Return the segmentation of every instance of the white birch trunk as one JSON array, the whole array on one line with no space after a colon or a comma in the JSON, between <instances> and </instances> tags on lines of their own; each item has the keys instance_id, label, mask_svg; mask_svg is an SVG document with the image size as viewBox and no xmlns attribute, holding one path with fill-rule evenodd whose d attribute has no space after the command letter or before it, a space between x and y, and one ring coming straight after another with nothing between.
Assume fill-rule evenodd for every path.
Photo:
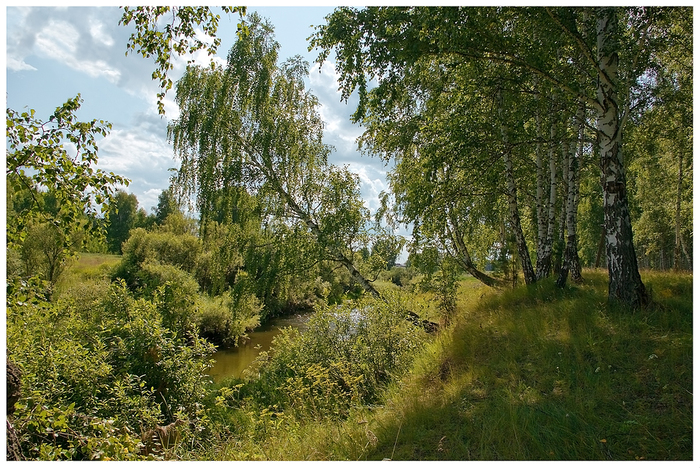
<instances>
[{"instance_id":1,"label":"white birch trunk","mask_svg":"<svg viewBox=\"0 0 700 468\"><path fill-rule=\"evenodd\" d=\"M606 238L606 248L609 278L609 300L622 302L635 308L640 307L648 302L648 297L640 276L633 242L631 222L626 191L626 181L621 149L622 136L621 117L616 87L617 81L618 57L614 41L616 13L614 8L600 8L597 17L598 83L597 91L598 109L597 128L600 147L601 177L604 199L604 219Z\"/></svg>"},{"instance_id":2,"label":"white birch trunk","mask_svg":"<svg viewBox=\"0 0 700 468\"><path fill-rule=\"evenodd\" d=\"M506 128L503 122L503 108L502 97L499 92L498 99L498 114L501 119L501 132L504 145L503 158L507 188L507 194L511 223L515 238L525 281L526 284L532 284L537 280L530 256L520 219L517 196L517 190L512 162L508 146L508 137Z\"/></svg>"},{"instance_id":3,"label":"white birch trunk","mask_svg":"<svg viewBox=\"0 0 700 468\"><path fill-rule=\"evenodd\" d=\"M564 163L567 168L567 175L565 180L567 192L565 209L566 215L566 246L564 251L562 264L556 284L560 287L564 287L568 275L571 274L572 281L579 283L583 280L580 273L580 265L578 255L576 227L577 221L576 211L578 203L578 162L583 150L582 148L583 126L583 115L584 109L581 104L577 113L577 120L579 123L579 152L577 155L572 147L567 143L564 144Z\"/></svg>"},{"instance_id":4,"label":"white birch trunk","mask_svg":"<svg viewBox=\"0 0 700 468\"><path fill-rule=\"evenodd\" d=\"M556 159L553 145L556 135L556 128L553 123L550 129L550 143L548 152L549 168L549 196L547 201L544 200L544 164L542 160L541 153L538 148L537 162L538 166L538 184L537 188L538 204L538 246L536 268L537 280L542 279L549 276L552 265L553 243L555 220L556 186Z\"/></svg>"},{"instance_id":5,"label":"white birch trunk","mask_svg":"<svg viewBox=\"0 0 700 468\"><path fill-rule=\"evenodd\" d=\"M547 276L549 272L549 265L545 265L547 224L546 219L544 201L544 166L542 151L542 143L538 142L536 146L536 167L537 173L536 200L537 232L537 251L536 272L538 280ZM537 112L536 121L537 136L541 138L541 117L539 112Z\"/></svg>"}]
</instances>

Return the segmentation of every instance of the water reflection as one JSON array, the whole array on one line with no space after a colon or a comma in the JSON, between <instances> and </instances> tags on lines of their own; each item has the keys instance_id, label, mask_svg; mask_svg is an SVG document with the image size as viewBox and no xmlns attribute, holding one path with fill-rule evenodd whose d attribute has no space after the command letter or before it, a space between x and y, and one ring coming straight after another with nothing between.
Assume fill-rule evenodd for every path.
<instances>
[{"instance_id":1,"label":"water reflection","mask_svg":"<svg viewBox=\"0 0 700 468\"><path fill-rule=\"evenodd\" d=\"M294 327L301 330L305 329L309 315L291 315L272 319L254 331L248 334L250 339L243 345L238 347L219 351L212 356L215 361L213 367L209 369L209 374L215 382L227 377L241 377L243 372L255 359L261 352L269 350L273 339L279 333L281 328Z\"/></svg>"}]
</instances>

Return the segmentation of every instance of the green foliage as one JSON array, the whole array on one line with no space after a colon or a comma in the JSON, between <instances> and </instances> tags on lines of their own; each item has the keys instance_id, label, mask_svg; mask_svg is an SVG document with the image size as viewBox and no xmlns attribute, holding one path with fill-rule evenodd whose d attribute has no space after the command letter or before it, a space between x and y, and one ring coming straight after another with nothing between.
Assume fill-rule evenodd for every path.
<instances>
[{"instance_id":1,"label":"green foliage","mask_svg":"<svg viewBox=\"0 0 700 468\"><path fill-rule=\"evenodd\" d=\"M56 109L46 121L37 118L33 109L20 113L8 108L6 124L8 145L6 165L6 172L8 183L8 201L14 204L15 217L8 227L8 242L21 243L26 236L28 227L33 221L53 223L59 229L69 245L70 231L77 220L84 215L94 218L97 209L112 196L115 184L129 184L125 178L94 168L97 161L97 137L106 136L112 125L103 121L79 122L76 117L82 101L78 94ZM55 199L56 211L46 210L39 202L39 193L49 191ZM21 206L14 202L15 193L27 192L29 196ZM98 229L98 224L88 224L87 229Z\"/></svg>"},{"instance_id":2,"label":"green foliage","mask_svg":"<svg viewBox=\"0 0 700 468\"><path fill-rule=\"evenodd\" d=\"M354 408L347 419L293 420L286 410L278 419L282 427L276 432L270 429L255 444L242 437L235 443L244 448L243 459L262 457L274 460L498 460L691 460L693 455L692 275L651 273L643 277L654 292L654 305L631 315L626 307L606 303L606 276L601 272L584 271L585 284L560 290L551 279L505 291L488 291L481 285L468 289L463 281L454 323L416 355L409 373L390 385L378 405ZM230 445L218 449L224 458L236 459Z\"/></svg>"},{"instance_id":3,"label":"green foliage","mask_svg":"<svg viewBox=\"0 0 700 468\"><path fill-rule=\"evenodd\" d=\"M153 79L159 81L162 92L157 94L159 114L165 114L163 100L166 93L172 86L172 80L166 75L173 69L172 54L183 55L205 50L210 56L215 54L221 40L216 37L220 16L211 12L209 7L183 7L151 6L133 7L126 6L119 24L127 26L133 22L137 32L131 34L128 42L126 56L131 51L135 51L145 58L153 57L157 66L152 75ZM226 13L239 13L242 17L246 11L246 7L237 7L225 6L221 9ZM207 36L212 39L210 44L199 39L195 27L200 25ZM238 26L238 35L245 35L246 27L242 21ZM169 23L162 18L169 12L173 15Z\"/></svg>"},{"instance_id":4,"label":"green foliage","mask_svg":"<svg viewBox=\"0 0 700 468\"><path fill-rule=\"evenodd\" d=\"M21 245L20 251L23 264L23 277L35 275L52 283L56 282L66 266L69 259L66 250L61 230L51 223L42 223L29 226L27 230L27 236Z\"/></svg>"},{"instance_id":5,"label":"green foliage","mask_svg":"<svg viewBox=\"0 0 700 468\"><path fill-rule=\"evenodd\" d=\"M64 289L54 302L47 302L39 284L17 282L8 291L7 326L8 357L22 369L22 398L17 405L13 421L19 435L24 456L29 459L131 459L140 458L140 433L164 421L172 421L178 414L195 423L204 416L200 403L205 393L206 358L214 349L197 336L179 337L164 326L158 303L134 299L123 284L110 285L103 279Z\"/></svg>"},{"instance_id":6,"label":"green foliage","mask_svg":"<svg viewBox=\"0 0 700 468\"><path fill-rule=\"evenodd\" d=\"M176 197L172 188L167 189L162 191L158 198L158 203L155 209L155 222L160 225L165 223L166 219L172 214L181 212L181 207Z\"/></svg>"},{"instance_id":7,"label":"green foliage","mask_svg":"<svg viewBox=\"0 0 700 468\"><path fill-rule=\"evenodd\" d=\"M268 279L275 277L277 267L288 268L289 257L301 261L293 270L302 271L307 264L324 260L336 262L349 270L354 280L373 295L377 293L354 265L353 253L367 244L367 223L370 216L361 199L358 178L346 169L329 165L327 161L331 148L323 143L323 124L318 107L318 99L306 89L304 80L309 66L298 56L278 65L279 44L274 40L272 27L257 15L251 15L249 34L235 43L229 53L227 66L209 68L189 67L177 86L177 100L181 115L168 128L180 165L175 184L184 195L195 195L203 226L210 220L240 224L246 239L250 239L246 217L242 208L251 207L265 229L264 241L288 241L292 244L277 249L264 249L255 263L245 263L258 271L247 271L258 279L262 274ZM301 242L305 252L292 252ZM265 274L258 266L272 266ZM254 216L247 215L251 223L256 221Z\"/></svg>"},{"instance_id":8,"label":"green foliage","mask_svg":"<svg viewBox=\"0 0 700 468\"><path fill-rule=\"evenodd\" d=\"M417 273L415 269L411 267L395 266L389 270L385 272L380 275L380 279L385 279L383 280L389 281L397 286L406 288L410 286Z\"/></svg>"},{"instance_id":9,"label":"green foliage","mask_svg":"<svg viewBox=\"0 0 700 468\"><path fill-rule=\"evenodd\" d=\"M367 129L359 140L363 150L397 162L389 177L399 219L414 224L413 240L437 243L470 273L491 286L497 282L475 269L487 260L486 251L497 244L500 225L514 232L525 281L531 283L548 274L555 217L546 215L549 207L562 209L564 203L544 202L541 157L546 145L550 155L567 147L577 101L588 108L586 127L592 129L597 121L593 146L588 135L579 134L581 154L596 150L600 161L606 232L611 299L639 305L647 300L638 272L626 192L624 158L616 153L629 143L626 125L637 117L634 113L664 108L662 122L672 120L682 125L661 125L679 163L678 173L689 173L684 142L690 141L688 114L691 78L688 49L691 12L684 8L638 8L368 7L364 8L338 7L310 39L311 46L321 49L317 61L321 64L334 52L342 99L347 99L357 90L359 100L352 118ZM535 237L519 214L518 201L529 200L537 228L539 272L535 275L526 243ZM688 227L687 192L676 196L676 232ZM648 226L645 242L662 232L656 221L664 211L640 220ZM507 201L511 217L505 225L497 207ZM575 199L573 182L566 218L573 219ZM675 259L681 257L683 235L676 234ZM651 181L669 180L662 177L639 177ZM531 176L537 158L538 178ZM604 125L614 125L615 131L606 131ZM550 127L550 137L540 129ZM562 170L551 168L557 178Z\"/></svg>"},{"instance_id":10,"label":"green foliage","mask_svg":"<svg viewBox=\"0 0 700 468\"><path fill-rule=\"evenodd\" d=\"M80 108L81 100L79 95L60 106L46 121L38 120L33 109L22 113L7 108L7 222L8 250L12 259L21 254L23 269L13 265L7 272L27 278L36 275L53 283L57 282L73 252L79 248L99 248L103 227L97 218L97 210L113 197L114 185L128 183L127 179L93 168L97 161L97 138L107 134L111 126L103 121L79 122L75 115Z\"/></svg>"},{"instance_id":11,"label":"green foliage","mask_svg":"<svg viewBox=\"0 0 700 468\"><path fill-rule=\"evenodd\" d=\"M199 291L199 287L196 281L191 275L177 267L171 265L145 262L137 275L138 281L141 286L139 293L157 304L164 326L182 336L186 336L192 332L196 310L196 298Z\"/></svg>"},{"instance_id":12,"label":"green foliage","mask_svg":"<svg viewBox=\"0 0 700 468\"><path fill-rule=\"evenodd\" d=\"M162 325L157 305L140 299L132 302L129 312L135 315L134 319L116 324L109 339L114 354L115 366L123 372L133 375L141 376L147 388L151 389L161 408L161 413L171 421L179 414L184 414L189 418L195 420L203 416L201 405L205 392L204 376L209 363L204 358L214 351L213 347L197 336L180 337ZM125 294L122 290L116 294Z\"/></svg>"},{"instance_id":13,"label":"green foliage","mask_svg":"<svg viewBox=\"0 0 700 468\"><path fill-rule=\"evenodd\" d=\"M400 296L390 296L386 302L366 299L335 306L318 307L307 324L308 328L301 334L295 329L284 330L276 337L270 354L264 354L259 360L259 367L253 373L260 375L241 390L244 394L252 394L258 403L269 406L274 404L315 419L326 417L346 418L351 408L376 401L385 385L391 378L404 372L423 340L424 331L406 320L408 311Z\"/></svg>"},{"instance_id":14,"label":"green foliage","mask_svg":"<svg viewBox=\"0 0 700 468\"><path fill-rule=\"evenodd\" d=\"M147 263L156 263L165 264L179 268L186 272L194 272L197 264L198 257L202 248L201 241L194 235L185 233L177 234L176 229L168 228L167 224L155 231L149 232L142 228L138 228L132 231L130 237L123 245L123 255L121 264L117 267L115 275L124 279L132 286L141 285L137 274Z\"/></svg>"},{"instance_id":15,"label":"green foliage","mask_svg":"<svg viewBox=\"0 0 700 468\"><path fill-rule=\"evenodd\" d=\"M456 261L450 256L444 255L435 248L425 248L420 252L412 252L411 267L421 274L420 280L417 285L422 291L434 293L442 325L448 325L457 307L457 299L458 279L461 271Z\"/></svg>"},{"instance_id":16,"label":"green foliage","mask_svg":"<svg viewBox=\"0 0 700 468\"><path fill-rule=\"evenodd\" d=\"M238 283L236 287L228 292L216 297L200 296L198 302L197 323L200 336L212 342L225 348L239 345L240 340L248 331L252 330L260 325L263 305L254 294Z\"/></svg>"},{"instance_id":17,"label":"green foliage","mask_svg":"<svg viewBox=\"0 0 700 468\"><path fill-rule=\"evenodd\" d=\"M157 304L164 326L182 337L199 334L216 344L226 347L237 345L239 339L246 331L258 326L263 314L263 303L257 298L258 293L264 297L268 287L276 290L285 284L285 276L274 276L275 270L249 260L249 264L259 266L276 280L267 286L260 275L255 282L242 268L243 254L250 260L256 257L249 252L244 252L248 243L237 225L226 226L213 222L207 225L207 241L203 242L193 234L191 223L178 212L169 216L164 224L150 232L140 228L132 230L130 238L124 244L124 254L121 261L113 271L113 278L123 278L135 294ZM286 295L282 300L291 301Z\"/></svg>"},{"instance_id":18,"label":"green foliage","mask_svg":"<svg viewBox=\"0 0 700 468\"><path fill-rule=\"evenodd\" d=\"M225 348L228 347L237 346L239 337L246 331L237 327L233 320L230 308L230 299L225 296L221 296L214 298L206 298L206 296L202 296L198 305L198 315L197 319L199 332L200 336L206 339L210 342Z\"/></svg>"},{"instance_id":19,"label":"green foliage","mask_svg":"<svg viewBox=\"0 0 700 468\"><path fill-rule=\"evenodd\" d=\"M122 244L128 239L130 230L135 227L138 203L137 197L133 194L127 194L124 190L119 190L109 204L105 217L107 222L106 229L106 233L107 243L111 253L122 254Z\"/></svg>"},{"instance_id":20,"label":"green foliage","mask_svg":"<svg viewBox=\"0 0 700 468\"><path fill-rule=\"evenodd\" d=\"M657 52L655 59L658 63L654 71L653 101L655 105L645 108L629 131L629 175L635 244L640 247L640 265L656 268L690 269L692 265L693 167L692 148L693 144L692 105L692 54L686 46L692 37L692 13L684 9L667 9L658 17L668 36L665 46Z\"/></svg>"}]
</instances>

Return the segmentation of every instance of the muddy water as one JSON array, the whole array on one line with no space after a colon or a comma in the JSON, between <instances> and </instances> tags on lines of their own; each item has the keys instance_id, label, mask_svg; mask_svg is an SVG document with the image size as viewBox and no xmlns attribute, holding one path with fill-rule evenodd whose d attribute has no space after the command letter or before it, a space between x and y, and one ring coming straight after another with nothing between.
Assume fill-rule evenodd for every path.
<instances>
[{"instance_id":1,"label":"muddy water","mask_svg":"<svg viewBox=\"0 0 700 468\"><path fill-rule=\"evenodd\" d=\"M279 333L281 328L292 327L305 329L309 315L292 315L272 319L248 335L250 339L243 345L235 348L217 351L212 357L215 361L213 367L209 369L209 374L216 383L227 377L241 377L243 372L255 359L261 352L269 350L273 339Z\"/></svg>"}]
</instances>

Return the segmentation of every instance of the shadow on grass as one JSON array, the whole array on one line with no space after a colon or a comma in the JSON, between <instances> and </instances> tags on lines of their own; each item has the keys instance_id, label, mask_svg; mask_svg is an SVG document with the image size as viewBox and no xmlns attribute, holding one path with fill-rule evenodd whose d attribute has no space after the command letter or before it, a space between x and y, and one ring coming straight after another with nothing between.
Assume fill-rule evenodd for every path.
<instances>
[{"instance_id":1,"label":"shadow on grass","mask_svg":"<svg viewBox=\"0 0 700 468\"><path fill-rule=\"evenodd\" d=\"M548 281L485 298L478 307L464 315L434 352L435 358L389 397L392 410L377 414L370 427L377 440L371 449L363 454L363 459L426 460L691 460L692 453L692 279L658 275L646 279L655 293L655 303L646 310L634 311L605 302L607 281L604 275L589 272L585 285L559 289Z\"/></svg>"}]
</instances>

